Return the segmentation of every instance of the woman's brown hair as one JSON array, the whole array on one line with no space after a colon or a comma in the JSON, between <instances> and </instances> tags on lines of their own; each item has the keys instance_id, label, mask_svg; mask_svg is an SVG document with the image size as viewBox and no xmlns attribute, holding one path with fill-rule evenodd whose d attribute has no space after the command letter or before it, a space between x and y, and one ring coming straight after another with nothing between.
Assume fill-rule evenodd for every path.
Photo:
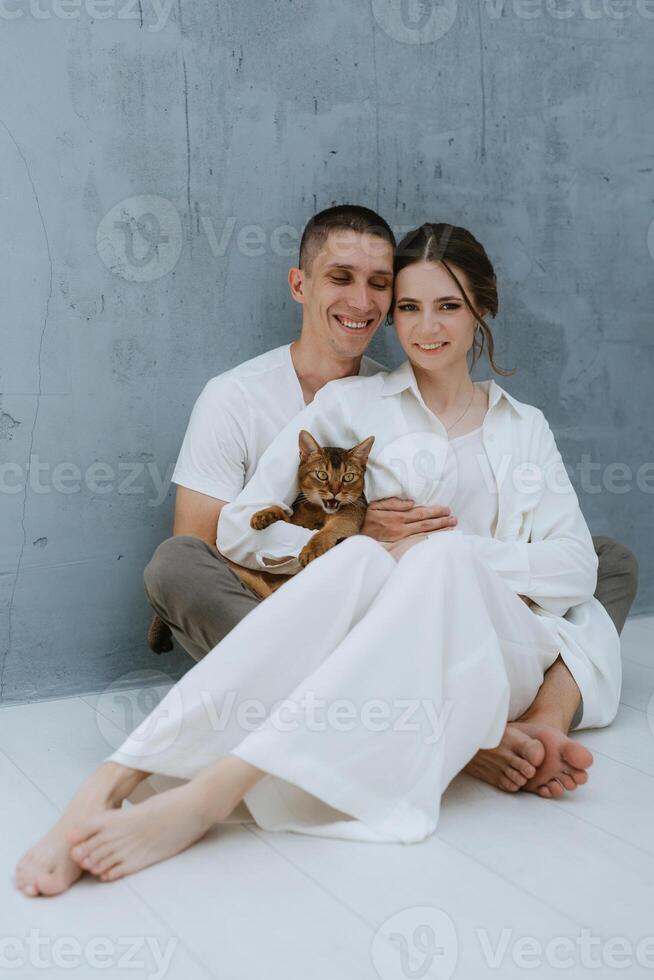
<instances>
[{"instance_id":1,"label":"woman's brown hair","mask_svg":"<svg viewBox=\"0 0 654 980\"><path fill-rule=\"evenodd\" d=\"M494 341L490 328L478 311L485 308L493 318L497 314L499 306L495 271L486 251L479 241L465 228L443 223L426 223L406 234L397 247L394 262L394 276L409 265L424 261L442 264L457 284L468 308L477 322L473 341L471 370L479 359L486 348L489 361L493 370L500 375L512 375L514 371L501 368L494 362ZM453 265L465 274L472 290L474 303L470 299L452 267Z\"/></svg>"}]
</instances>

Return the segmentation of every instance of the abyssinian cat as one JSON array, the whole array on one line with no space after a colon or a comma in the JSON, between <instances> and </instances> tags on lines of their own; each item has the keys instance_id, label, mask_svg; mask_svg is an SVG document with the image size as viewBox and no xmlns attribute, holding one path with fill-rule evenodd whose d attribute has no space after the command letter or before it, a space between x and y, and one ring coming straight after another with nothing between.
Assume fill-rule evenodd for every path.
<instances>
[{"instance_id":1,"label":"abyssinian cat","mask_svg":"<svg viewBox=\"0 0 654 980\"><path fill-rule=\"evenodd\" d=\"M252 529L263 529L276 521L281 520L318 531L300 551L298 558L303 568L311 561L323 554L343 539L359 533L364 523L367 506L364 490L364 476L369 454L375 437L371 436L348 450L336 447L321 447L308 430L302 430L299 435L298 493L292 505L292 514L288 515L282 508L275 505L256 512L251 519ZM262 598L266 598L293 576L250 569L223 558L232 570L245 584ZM148 644L155 653L165 653L173 648L172 635L168 626L155 614L148 630Z\"/></svg>"}]
</instances>

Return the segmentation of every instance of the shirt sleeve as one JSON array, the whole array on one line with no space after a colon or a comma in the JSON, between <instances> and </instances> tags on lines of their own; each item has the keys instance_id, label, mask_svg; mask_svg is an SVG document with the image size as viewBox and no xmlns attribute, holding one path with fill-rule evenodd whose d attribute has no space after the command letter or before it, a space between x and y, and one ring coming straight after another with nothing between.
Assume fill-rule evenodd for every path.
<instances>
[{"instance_id":1,"label":"shirt sleeve","mask_svg":"<svg viewBox=\"0 0 654 980\"><path fill-rule=\"evenodd\" d=\"M247 466L247 431L249 423L247 404L237 384L219 375L207 383L195 402L172 478L172 482L220 500L231 501L239 494L244 485Z\"/></svg>"},{"instance_id":2,"label":"shirt sleeve","mask_svg":"<svg viewBox=\"0 0 654 980\"><path fill-rule=\"evenodd\" d=\"M568 610L592 597L596 589L598 562L591 535L549 425L541 412L531 459L537 464L538 481L534 491L539 495L534 509L531 534L529 542L515 542L470 535L477 553L488 561L517 593L525 595L555 615L564 616Z\"/></svg>"},{"instance_id":3,"label":"shirt sleeve","mask_svg":"<svg viewBox=\"0 0 654 980\"><path fill-rule=\"evenodd\" d=\"M312 402L285 426L261 456L254 474L236 498L222 509L218 522L217 547L224 556L243 566L283 574L294 574L302 568L297 556L316 531L282 521L278 521L261 530L251 528L250 519L256 511L276 504L290 516L298 490L299 434L302 429L308 430L321 445L350 447L351 430L346 420L345 400L338 396L339 381L335 380L321 388Z\"/></svg>"}]
</instances>

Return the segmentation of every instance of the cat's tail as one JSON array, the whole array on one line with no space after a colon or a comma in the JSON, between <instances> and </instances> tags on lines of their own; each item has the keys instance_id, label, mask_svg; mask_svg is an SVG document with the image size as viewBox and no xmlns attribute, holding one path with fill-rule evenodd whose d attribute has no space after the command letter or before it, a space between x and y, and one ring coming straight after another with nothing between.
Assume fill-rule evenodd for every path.
<instances>
[{"instance_id":1,"label":"cat's tail","mask_svg":"<svg viewBox=\"0 0 654 980\"><path fill-rule=\"evenodd\" d=\"M151 650L158 654L162 654L171 651L174 645L171 631L167 624L156 614L153 617L148 630L147 637L148 644Z\"/></svg>"}]
</instances>

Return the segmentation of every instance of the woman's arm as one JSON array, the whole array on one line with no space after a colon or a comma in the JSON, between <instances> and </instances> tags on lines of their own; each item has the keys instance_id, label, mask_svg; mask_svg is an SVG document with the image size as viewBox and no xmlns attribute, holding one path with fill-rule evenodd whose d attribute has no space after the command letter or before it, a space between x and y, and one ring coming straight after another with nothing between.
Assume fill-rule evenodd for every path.
<instances>
[{"instance_id":1,"label":"woman's arm","mask_svg":"<svg viewBox=\"0 0 654 980\"><path fill-rule=\"evenodd\" d=\"M251 479L235 499L221 509L216 545L221 553L239 565L281 574L293 574L301 569L298 554L316 532L281 520L261 530L251 529L250 519L256 511L276 504L290 516L292 512L292 504L298 494L299 434L302 429L308 430L321 445L343 446L349 448L351 434L345 419L345 400L343 388L337 379L320 389L311 403L286 425L264 452Z\"/></svg>"},{"instance_id":2,"label":"woman's arm","mask_svg":"<svg viewBox=\"0 0 654 980\"><path fill-rule=\"evenodd\" d=\"M530 598L543 608L557 615L564 616L568 609L592 597L596 589L598 562L591 536L553 435L543 413L538 411L537 432L531 462L537 464L539 475L538 488L539 498L533 512L533 523L529 542L509 542L473 535L474 547L501 575L515 592Z\"/></svg>"}]
</instances>

